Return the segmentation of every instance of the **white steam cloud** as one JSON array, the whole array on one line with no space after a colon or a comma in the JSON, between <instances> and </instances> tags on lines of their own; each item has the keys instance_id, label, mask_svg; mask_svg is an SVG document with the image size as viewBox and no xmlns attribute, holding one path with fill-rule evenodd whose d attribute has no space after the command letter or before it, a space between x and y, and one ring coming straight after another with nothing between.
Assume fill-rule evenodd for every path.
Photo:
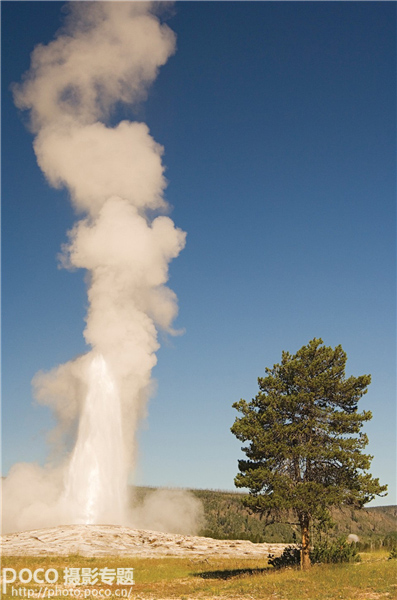
<instances>
[{"instance_id":1,"label":"white steam cloud","mask_svg":"<svg viewBox=\"0 0 397 600\"><path fill-rule=\"evenodd\" d=\"M37 373L33 382L36 399L55 413L58 425L52 433L52 441L67 458L57 466L15 465L4 483L3 528L8 531L76 522L130 524L174 531L193 532L200 511L196 500L173 493L150 496L145 506L130 512L127 481L133 462L134 435L151 389L151 371L156 363L158 327L173 334L172 323L177 313L177 297L167 286L169 262L179 254L185 243L185 235L167 215L149 219L148 210L168 208L163 193L166 185L162 160L163 148L153 140L145 123L123 121L113 128L106 124L119 102L132 103L143 100L148 86L175 49L175 35L155 14L156 2L71 2L65 27L51 44L37 46L32 54L31 68L13 89L15 102L19 108L30 110L31 128L35 135L34 148L39 165L51 186L67 188L76 211L82 216L69 233L61 254L63 267L87 269L89 305L84 336L92 350L87 354L57 367L48 373Z\"/></svg>"}]
</instances>

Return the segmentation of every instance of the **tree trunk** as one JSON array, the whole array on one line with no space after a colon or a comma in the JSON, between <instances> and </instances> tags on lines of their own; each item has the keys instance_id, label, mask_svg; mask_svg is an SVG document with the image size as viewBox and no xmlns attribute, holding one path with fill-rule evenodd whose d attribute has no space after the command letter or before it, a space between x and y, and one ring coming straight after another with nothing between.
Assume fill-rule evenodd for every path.
<instances>
[{"instance_id":1,"label":"tree trunk","mask_svg":"<svg viewBox=\"0 0 397 600\"><path fill-rule=\"evenodd\" d=\"M300 520L302 541L301 556L301 560L300 564L301 566L301 570L306 570L311 567L310 554L310 534L309 530L310 520L308 515L303 515Z\"/></svg>"}]
</instances>

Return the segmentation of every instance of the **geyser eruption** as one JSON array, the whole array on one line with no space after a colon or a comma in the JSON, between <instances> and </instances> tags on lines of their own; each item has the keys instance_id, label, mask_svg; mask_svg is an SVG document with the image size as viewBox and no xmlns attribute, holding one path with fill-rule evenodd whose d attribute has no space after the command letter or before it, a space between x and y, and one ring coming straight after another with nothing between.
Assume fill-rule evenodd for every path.
<instances>
[{"instance_id":1,"label":"geyser eruption","mask_svg":"<svg viewBox=\"0 0 397 600\"><path fill-rule=\"evenodd\" d=\"M66 474L65 489L63 500L78 523L94 523L105 522L112 519L123 522L126 509L124 492L127 485L127 462L124 453L122 422L120 400L118 392L103 355L93 357L89 367L88 384L88 393L81 414L76 442Z\"/></svg>"},{"instance_id":2,"label":"geyser eruption","mask_svg":"<svg viewBox=\"0 0 397 600\"><path fill-rule=\"evenodd\" d=\"M32 54L31 68L13 89L15 102L20 109L30 110L31 129L35 135L34 148L39 165L51 186L68 188L75 210L83 216L68 233L69 241L62 249L61 264L67 268L81 268L87 271L89 305L84 336L91 349L87 354L45 373L37 374L34 381L36 399L54 411L58 421L52 440L68 449L68 440L74 437L74 446L69 447L69 454L60 466L43 469L33 465L14 465L4 487L4 529L12 530L64 523L124 523L138 518L127 514L127 480L133 461L134 435L150 390L152 369L156 363L157 328L173 333L172 322L177 313L176 295L166 286L169 262L184 248L186 234L177 228L169 217L161 215L153 218L153 210L167 209L163 194L166 184L163 174L162 147L154 141L145 123L125 121L109 126L109 114L114 116L117 103L134 103L143 99L147 88L175 48L175 34L154 14L161 2L104 2L71 2L66 25L52 43L37 46ZM30 494L24 495L19 486L28 477L30 484ZM150 526L150 521L140 512L140 518ZM180 503L176 510L182 514Z\"/></svg>"}]
</instances>

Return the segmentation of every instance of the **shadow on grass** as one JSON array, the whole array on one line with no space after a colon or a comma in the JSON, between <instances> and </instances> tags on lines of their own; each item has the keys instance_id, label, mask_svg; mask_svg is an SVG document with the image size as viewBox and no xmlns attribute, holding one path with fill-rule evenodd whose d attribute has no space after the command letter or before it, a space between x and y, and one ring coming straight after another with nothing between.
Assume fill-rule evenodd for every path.
<instances>
[{"instance_id":1,"label":"shadow on grass","mask_svg":"<svg viewBox=\"0 0 397 600\"><path fill-rule=\"evenodd\" d=\"M204 579L217 579L226 580L243 575L253 575L262 574L265 572L270 572L268 567L263 568L253 568L231 569L201 572L191 574L195 577L198 577Z\"/></svg>"}]
</instances>

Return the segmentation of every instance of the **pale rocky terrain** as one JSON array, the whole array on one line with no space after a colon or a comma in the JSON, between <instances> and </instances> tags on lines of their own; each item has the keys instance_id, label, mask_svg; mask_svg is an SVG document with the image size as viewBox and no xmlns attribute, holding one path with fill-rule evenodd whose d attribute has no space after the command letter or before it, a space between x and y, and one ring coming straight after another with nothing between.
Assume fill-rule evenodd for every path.
<instances>
[{"instance_id":1,"label":"pale rocky terrain","mask_svg":"<svg viewBox=\"0 0 397 600\"><path fill-rule=\"evenodd\" d=\"M69 525L50 528L27 531L3 535L1 539L1 551L3 555L24 556L63 556L75 554L91 557L107 556L176 557L190 557L195 558L211 556L244 558L265 558L269 553L280 556L286 544L253 543L249 541L233 540L218 540L203 537L164 533L153 531L131 529L127 527L110 525Z\"/></svg>"}]
</instances>

